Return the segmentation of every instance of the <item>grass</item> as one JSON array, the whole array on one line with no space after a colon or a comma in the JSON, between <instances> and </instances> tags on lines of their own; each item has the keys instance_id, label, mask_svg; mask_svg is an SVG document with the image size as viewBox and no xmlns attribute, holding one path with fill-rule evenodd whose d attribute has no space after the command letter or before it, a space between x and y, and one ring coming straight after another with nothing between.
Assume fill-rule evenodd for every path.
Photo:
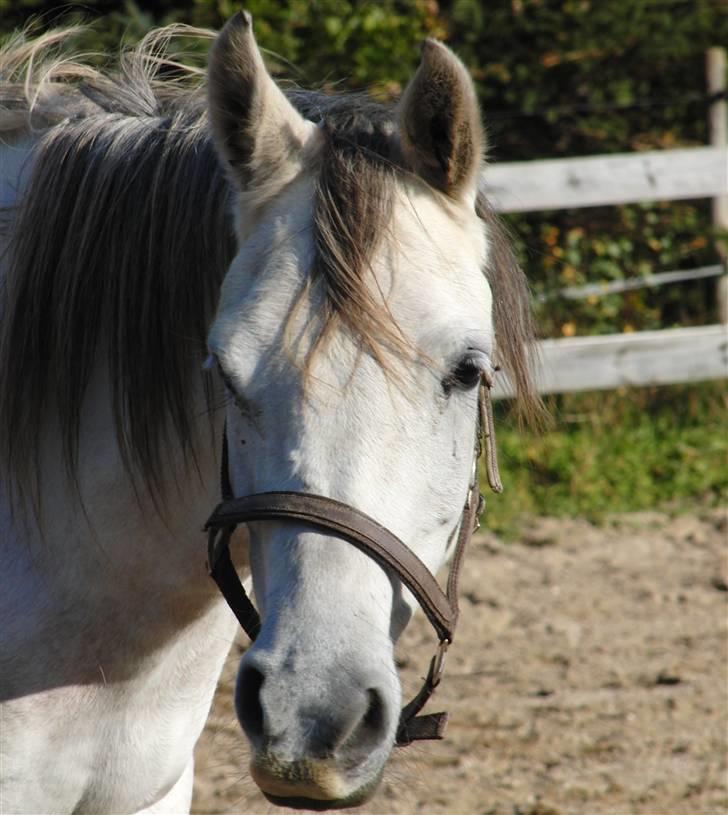
<instances>
[{"instance_id":1,"label":"grass","mask_svg":"<svg viewBox=\"0 0 728 815\"><path fill-rule=\"evenodd\" d=\"M552 427L540 434L517 427L507 403L497 404L496 425L504 494L489 497L485 526L507 536L517 535L523 519L529 515L584 516L597 523L609 513L661 508L686 509L694 502L717 504L728 497L728 430L726 419L728 404L725 381L697 385L626 389L549 397L546 404L553 418Z\"/></svg>"}]
</instances>

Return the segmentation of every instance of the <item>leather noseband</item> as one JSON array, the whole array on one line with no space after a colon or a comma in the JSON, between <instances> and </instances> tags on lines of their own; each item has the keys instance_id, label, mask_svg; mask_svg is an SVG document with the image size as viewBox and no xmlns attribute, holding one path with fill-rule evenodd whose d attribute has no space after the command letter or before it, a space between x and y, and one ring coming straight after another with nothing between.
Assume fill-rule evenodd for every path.
<instances>
[{"instance_id":1,"label":"leather noseband","mask_svg":"<svg viewBox=\"0 0 728 815\"><path fill-rule=\"evenodd\" d=\"M251 640L255 640L261 628L260 617L242 585L230 558L229 547L230 538L238 524L266 520L277 520L300 523L324 531L355 546L397 577L415 596L438 636L439 645L420 691L401 711L395 744L402 746L417 740L442 738L447 721L448 713L418 714L441 681L447 648L452 643L458 616L458 583L465 550L479 522L485 504L478 485L477 462L484 447L488 480L493 492L502 491L495 452L492 411L489 395L490 383L483 377L479 392L479 417L472 479L460 519L458 535L445 593L425 564L396 536L368 515L348 505L327 497L301 492L265 492L237 498L233 498L229 475L227 438L224 434L221 467L222 502L216 507L205 526L208 536L208 566L210 574Z\"/></svg>"}]
</instances>

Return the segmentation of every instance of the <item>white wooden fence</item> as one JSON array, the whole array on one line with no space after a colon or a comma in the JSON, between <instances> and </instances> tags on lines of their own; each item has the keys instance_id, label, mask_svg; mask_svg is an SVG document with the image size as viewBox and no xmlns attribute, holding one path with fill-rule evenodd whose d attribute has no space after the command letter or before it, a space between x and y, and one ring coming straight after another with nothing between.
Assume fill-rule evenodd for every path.
<instances>
[{"instance_id":1,"label":"white wooden fence","mask_svg":"<svg viewBox=\"0 0 728 815\"><path fill-rule=\"evenodd\" d=\"M581 158L495 164L486 171L483 182L488 195L497 210L506 213L684 199L713 198L714 221L721 229L728 229L728 152L725 132L726 102L717 102L712 109L712 146ZM728 322L715 325L609 335L548 340L540 342L537 380L541 394L597 389L610 389L625 385L671 384L728 377ZM713 48L709 60L709 78L718 76L709 90L725 90L725 51ZM625 290L643 285L659 285L686 279L686 272L665 272L652 276L651 282L637 277L614 290ZM726 298L724 246L716 249L723 255L721 264L696 270L692 277L720 276L718 299ZM498 384L495 395L505 397L513 394L507 382ZM727 320L725 303L719 302L722 320ZM576 289L566 296L581 296Z\"/></svg>"},{"instance_id":2,"label":"white wooden fence","mask_svg":"<svg viewBox=\"0 0 728 815\"><path fill-rule=\"evenodd\" d=\"M724 194L726 190L726 151L717 147L699 147L591 157L495 164L487 170L485 178L489 197L497 209L506 212L516 212L623 204L648 201L708 198Z\"/></svg>"}]
</instances>

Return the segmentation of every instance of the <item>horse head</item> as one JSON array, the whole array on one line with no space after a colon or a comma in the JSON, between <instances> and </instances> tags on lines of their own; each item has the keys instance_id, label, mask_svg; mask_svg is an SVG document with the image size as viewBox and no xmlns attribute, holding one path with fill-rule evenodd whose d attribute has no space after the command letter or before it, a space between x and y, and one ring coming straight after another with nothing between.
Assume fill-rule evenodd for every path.
<instances>
[{"instance_id":1,"label":"horse head","mask_svg":"<svg viewBox=\"0 0 728 815\"><path fill-rule=\"evenodd\" d=\"M247 14L238 14L222 31L212 49L208 77L209 113L215 143L236 191L237 254L224 280L208 343L229 391L227 426L229 482L235 496L283 490L327 496L365 513L403 540L433 574L445 561L456 538L474 466L479 384L493 373L494 338L491 291L484 272L490 247L489 226L476 210L484 141L473 84L462 64L442 43L426 41L421 63L397 106L392 109L356 98L282 92L265 69ZM235 709L252 748L251 774L270 801L320 808L356 805L373 793L396 739L401 693L394 662L393 646L416 608L416 600L395 574L330 531L291 521L267 520L249 523L251 575L262 621L261 633L240 662Z\"/></svg>"}]
</instances>

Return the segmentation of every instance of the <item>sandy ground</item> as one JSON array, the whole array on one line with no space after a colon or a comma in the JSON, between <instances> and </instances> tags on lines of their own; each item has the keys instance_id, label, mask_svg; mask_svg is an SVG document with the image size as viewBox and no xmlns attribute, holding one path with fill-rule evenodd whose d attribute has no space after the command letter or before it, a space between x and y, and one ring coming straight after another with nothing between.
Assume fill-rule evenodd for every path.
<instances>
[{"instance_id":1,"label":"sandy ground","mask_svg":"<svg viewBox=\"0 0 728 815\"><path fill-rule=\"evenodd\" d=\"M725 511L712 509L674 518L655 512L620 516L598 529L581 520L537 519L518 545L504 544L489 533L474 539L462 580L461 622L443 683L429 709L449 709L452 718L445 740L396 750L381 788L371 802L355 810L362 815L458 815L725 815L728 811L726 762L728 725L727 580L728 528ZM244 742L234 716L230 693L242 644L232 649L205 733L198 746L194 814L281 812L266 802L248 777ZM399 650L404 688L414 690L433 647L433 634L422 617L411 623Z\"/></svg>"}]
</instances>

